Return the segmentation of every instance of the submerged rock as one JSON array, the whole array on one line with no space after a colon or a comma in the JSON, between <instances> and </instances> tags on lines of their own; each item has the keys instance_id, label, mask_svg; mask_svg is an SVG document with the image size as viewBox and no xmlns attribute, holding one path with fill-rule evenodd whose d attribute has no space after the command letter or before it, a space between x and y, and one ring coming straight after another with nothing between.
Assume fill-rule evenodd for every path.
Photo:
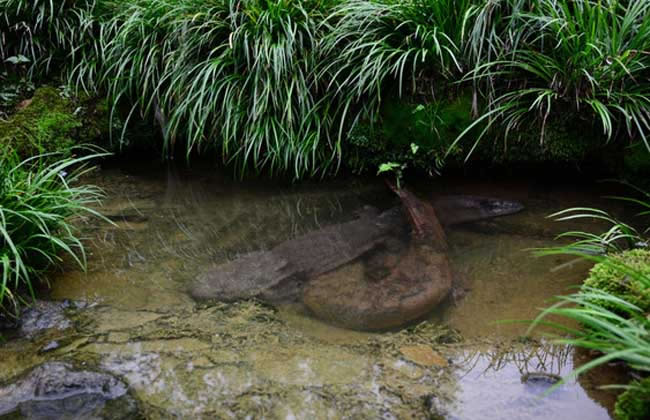
<instances>
[{"instance_id":1,"label":"submerged rock","mask_svg":"<svg viewBox=\"0 0 650 420\"><path fill-rule=\"evenodd\" d=\"M70 364L61 362L48 362L37 367L15 383L0 387L0 415L19 414L28 418L39 419L68 418L83 418L96 417L104 408L107 402L123 398L120 410L112 411L111 418L124 417L115 415L120 412L125 415L129 412L133 415L137 405L127 395L127 386L116 378L108 374L99 372L75 370Z\"/></svg>"},{"instance_id":2,"label":"submerged rock","mask_svg":"<svg viewBox=\"0 0 650 420\"><path fill-rule=\"evenodd\" d=\"M423 316L443 300L450 291L452 284L452 276L447 256L426 245L417 245L401 255L393 256L393 266L387 266L388 275L376 280L364 273L368 267L361 263L345 266L338 270L320 276L306 285L303 302L318 317L332 323L349 328L363 330L381 330L400 326Z\"/></svg>"},{"instance_id":3,"label":"submerged rock","mask_svg":"<svg viewBox=\"0 0 650 420\"><path fill-rule=\"evenodd\" d=\"M30 338L45 330L52 329L64 330L71 327L71 321L66 317L64 312L66 308L70 307L71 303L67 301L62 302L42 301L37 301L22 313L21 318L19 332L21 336Z\"/></svg>"},{"instance_id":4,"label":"submerged rock","mask_svg":"<svg viewBox=\"0 0 650 420\"><path fill-rule=\"evenodd\" d=\"M54 340L52 341L51 341L47 344L41 348L40 352L43 353L49 352L57 349L60 348L60 344L58 341Z\"/></svg>"},{"instance_id":5,"label":"submerged rock","mask_svg":"<svg viewBox=\"0 0 650 420\"><path fill-rule=\"evenodd\" d=\"M521 375L521 382L526 384L535 385L551 386L557 383L562 380L561 376L556 374L545 372L529 372Z\"/></svg>"},{"instance_id":6,"label":"submerged rock","mask_svg":"<svg viewBox=\"0 0 650 420\"><path fill-rule=\"evenodd\" d=\"M433 366L444 367L448 367L448 361L436 352L429 346L419 344L421 345L404 346L399 349L401 354L408 360L419 365L428 367Z\"/></svg>"}]
</instances>

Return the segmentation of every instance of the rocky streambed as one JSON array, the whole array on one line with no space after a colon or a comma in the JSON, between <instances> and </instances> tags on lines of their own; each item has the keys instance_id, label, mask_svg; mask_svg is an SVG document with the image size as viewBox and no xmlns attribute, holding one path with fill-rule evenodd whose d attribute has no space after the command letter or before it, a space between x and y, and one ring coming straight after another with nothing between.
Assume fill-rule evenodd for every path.
<instances>
[{"instance_id":1,"label":"rocky streambed","mask_svg":"<svg viewBox=\"0 0 650 420\"><path fill-rule=\"evenodd\" d=\"M299 302L273 306L253 300L229 302L196 302L188 295L188 285L210 264L226 263L242 255L271 248L284 241L324 227L353 220L368 204L384 210L396 204L382 185L353 182L287 187L230 182L211 172L176 173L158 169L105 168L88 179L104 188L108 197L102 210L115 224L79 220L89 241L89 273L70 270L54 276L48 301L40 303L25 316L21 328L9 334L0 349L0 416L15 418L159 418L182 417L215 418L476 418L488 412L502 418L608 418L614 394L597 388L617 375L616 368L568 382L547 398L538 398L558 375L564 375L587 357L571 348L551 345L539 336L521 341L524 325L494 323L504 319L529 319L553 296L582 281L587 266L569 259L535 259L521 250L551 244L554 233L567 229L543 218L554 210L598 200L596 195L573 189L559 190L524 182L513 185L445 182L446 191L420 190L419 195L450 193L478 194L522 201L528 210L510 217L461 225L448 231L449 259L456 283L453 292L439 308L403 329L371 333L344 329L319 320Z\"/></svg>"}]
</instances>

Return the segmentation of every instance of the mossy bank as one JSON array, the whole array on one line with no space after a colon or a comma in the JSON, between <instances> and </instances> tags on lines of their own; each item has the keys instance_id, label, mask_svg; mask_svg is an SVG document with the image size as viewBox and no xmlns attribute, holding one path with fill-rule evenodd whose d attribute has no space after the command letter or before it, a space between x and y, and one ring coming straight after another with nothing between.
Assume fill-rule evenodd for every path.
<instances>
[{"instance_id":1,"label":"mossy bank","mask_svg":"<svg viewBox=\"0 0 650 420\"><path fill-rule=\"evenodd\" d=\"M25 158L45 153L58 152L68 155L73 147L86 144L108 145L109 132L110 128L108 109L106 105L106 101L88 97L75 97L65 89L60 89L48 86L43 86L35 90L31 98L24 100L17 105L13 114L6 120L0 120L0 144L3 150L14 150L20 157Z\"/></svg>"}]
</instances>

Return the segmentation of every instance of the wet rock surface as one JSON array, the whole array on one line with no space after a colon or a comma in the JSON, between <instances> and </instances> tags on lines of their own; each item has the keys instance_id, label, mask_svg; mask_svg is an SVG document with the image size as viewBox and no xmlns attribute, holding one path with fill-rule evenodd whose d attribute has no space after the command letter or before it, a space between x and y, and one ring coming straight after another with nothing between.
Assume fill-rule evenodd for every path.
<instances>
[{"instance_id":1,"label":"wet rock surface","mask_svg":"<svg viewBox=\"0 0 650 420\"><path fill-rule=\"evenodd\" d=\"M137 410L136 403L127 396L127 385L109 374L85 370L75 370L71 364L62 362L47 362L35 368L25 376L8 385L0 387L0 415L13 415L33 419L76 418L118 418L129 414L133 415ZM104 416L102 414L107 402L120 399L120 409Z\"/></svg>"},{"instance_id":2,"label":"wet rock surface","mask_svg":"<svg viewBox=\"0 0 650 420\"><path fill-rule=\"evenodd\" d=\"M39 300L35 302L22 313L20 323L19 334L26 337L32 337L46 330L52 329L63 330L71 327L71 321L65 316L65 309L72 307L76 307L77 305L69 301L58 302L54 301L43 301Z\"/></svg>"},{"instance_id":3,"label":"wet rock surface","mask_svg":"<svg viewBox=\"0 0 650 420\"><path fill-rule=\"evenodd\" d=\"M0 402L10 396L4 409L34 418L43 418L42 412L58 419L72 404L81 407L82 418L96 416L103 419L103 411L110 403L133 396L137 402L137 414L146 418L191 417L221 418L225 417L306 418L344 417L377 418L386 415L399 418L424 416L428 411L421 397L434 389L441 399L448 399L453 386L449 370L438 366L420 366L404 360L399 349L405 346L421 345L438 348L453 337L443 328L428 324L397 333L378 335L352 335L343 343L336 344L297 330L279 316L278 311L254 301L192 308L177 308L172 312L125 311L106 306L88 308L76 315L73 332L76 338L47 353L39 353L37 344L27 340L9 343L25 353L20 359L6 360L0 346L0 382L6 365L35 358L36 366L30 373L6 378L7 385L0 389ZM72 364L41 361L67 359L76 366L96 366L92 369L74 370ZM41 399L44 389L48 390L47 408Z\"/></svg>"}]
</instances>

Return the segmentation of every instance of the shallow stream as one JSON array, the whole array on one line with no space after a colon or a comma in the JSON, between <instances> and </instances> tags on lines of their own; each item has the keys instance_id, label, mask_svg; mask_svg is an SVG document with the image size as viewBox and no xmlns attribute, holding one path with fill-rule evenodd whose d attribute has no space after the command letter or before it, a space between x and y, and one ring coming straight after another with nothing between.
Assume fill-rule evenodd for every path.
<instances>
[{"instance_id":1,"label":"shallow stream","mask_svg":"<svg viewBox=\"0 0 650 420\"><path fill-rule=\"evenodd\" d=\"M554 245L554 235L565 230L598 228L589 222L563 224L544 218L552 212L575 205L608 206L596 190L578 185L560 187L532 182L447 181L418 188L423 199L438 194L476 194L522 201L527 209L515 215L455 226L448 230L451 263L455 276L454 292L425 319L399 331L373 333L344 330L319 321L298 304L275 308L255 302L196 304L186 292L189 282L210 263L226 262L248 252L263 249L319 227L354 219L368 204L384 209L398 203L382 184L375 181L343 181L282 187L262 181L233 182L210 170L181 171L141 166L106 168L91 175L89 181L103 187L108 196L100 210L113 221L113 225L93 219L80 220L88 245L88 273L83 273L71 265L61 274L53 275L50 297L30 319L31 325L0 346L0 388L19 381L34 367L46 361L63 361L78 369L108 372L128 385L128 393L113 401L77 400L52 408L24 402L4 414L12 418L43 418L54 412L72 418L327 418L409 418L608 419L616 393L599 389L599 385L626 380L616 367L605 368L568 382L546 397L541 396L549 386L549 377L565 375L590 357L569 347L553 345L541 334L522 339L528 325L497 321L532 319L553 296L568 292L584 278L589 265L566 257L534 258L528 249Z\"/></svg>"}]
</instances>

